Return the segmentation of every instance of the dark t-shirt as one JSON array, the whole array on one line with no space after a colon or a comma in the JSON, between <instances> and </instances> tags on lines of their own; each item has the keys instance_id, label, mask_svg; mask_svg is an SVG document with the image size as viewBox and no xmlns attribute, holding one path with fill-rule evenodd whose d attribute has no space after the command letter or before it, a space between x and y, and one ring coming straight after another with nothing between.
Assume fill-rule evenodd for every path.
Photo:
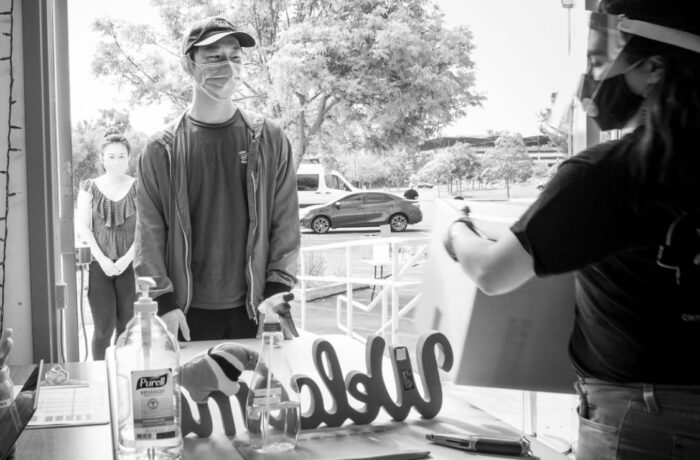
<instances>
[{"instance_id":1,"label":"dark t-shirt","mask_svg":"<svg viewBox=\"0 0 700 460\"><path fill-rule=\"evenodd\" d=\"M246 193L241 178L241 153L249 148L252 134L237 111L233 118L224 123L214 125L200 122L187 116L184 121L188 143L186 154L188 173L188 189L192 234L192 250L191 265L193 277L193 296L191 306L195 308L220 309L244 306L247 290L245 271L246 246L249 220Z\"/></svg>"},{"instance_id":2,"label":"dark t-shirt","mask_svg":"<svg viewBox=\"0 0 700 460\"><path fill-rule=\"evenodd\" d=\"M648 202L635 208L632 204L636 195L627 158L634 154L633 141L642 133L638 131L620 140L594 147L565 162L534 204L511 229L526 250L533 256L536 274L540 276L575 271L576 285L576 315L569 351L579 375L618 382L700 384L700 366L695 365L700 347L700 267L693 262L700 257L700 196L693 204L680 206L666 200L665 204Z\"/></svg>"}]
</instances>

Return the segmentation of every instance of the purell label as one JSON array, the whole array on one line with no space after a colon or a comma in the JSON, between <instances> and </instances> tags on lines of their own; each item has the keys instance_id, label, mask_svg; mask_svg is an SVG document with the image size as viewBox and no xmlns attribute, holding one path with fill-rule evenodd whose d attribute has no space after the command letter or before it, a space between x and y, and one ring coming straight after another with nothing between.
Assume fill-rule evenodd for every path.
<instances>
[{"instance_id":1,"label":"purell label","mask_svg":"<svg viewBox=\"0 0 700 460\"><path fill-rule=\"evenodd\" d=\"M176 437L174 387L171 369L159 369L155 370L131 371L134 433L137 446L147 446L152 442Z\"/></svg>"},{"instance_id":2,"label":"purell label","mask_svg":"<svg viewBox=\"0 0 700 460\"><path fill-rule=\"evenodd\" d=\"M162 375L154 377L142 377L138 379L136 386L136 390L140 390L146 388L158 388L163 387L166 385L168 377L168 373Z\"/></svg>"},{"instance_id":3,"label":"purell label","mask_svg":"<svg viewBox=\"0 0 700 460\"><path fill-rule=\"evenodd\" d=\"M0 408L4 408L8 407L12 404L13 400L14 399L11 398L7 399L0 399Z\"/></svg>"}]
</instances>

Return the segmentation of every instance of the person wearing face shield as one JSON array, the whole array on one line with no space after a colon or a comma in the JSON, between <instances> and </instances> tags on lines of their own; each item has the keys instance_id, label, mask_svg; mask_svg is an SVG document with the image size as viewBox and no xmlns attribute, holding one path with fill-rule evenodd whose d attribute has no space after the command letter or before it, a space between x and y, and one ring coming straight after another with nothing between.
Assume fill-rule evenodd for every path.
<instances>
[{"instance_id":1,"label":"person wearing face shield","mask_svg":"<svg viewBox=\"0 0 700 460\"><path fill-rule=\"evenodd\" d=\"M87 296L94 324L94 331L91 343L92 359L103 360L113 334L116 330L115 340L125 329L127 323L133 316L133 303L135 299L135 280L132 264L134 252L134 237L136 218L136 190L135 179L127 174L131 147L129 142L122 134L108 133L102 141L100 157L105 174L81 182L77 200L77 226L78 234L91 250L92 260L89 266L88 292Z\"/></svg>"},{"instance_id":2,"label":"person wearing face shield","mask_svg":"<svg viewBox=\"0 0 700 460\"><path fill-rule=\"evenodd\" d=\"M696 2L684 0L601 0L598 11L591 13L588 47L588 71L581 83L580 99L588 114L604 130L625 128L626 134L620 139L596 145L565 161L537 199L503 238L495 242L480 238L467 215L453 222L444 238L445 249L486 294L498 294L511 291L531 278L574 271L576 282L575 320L569 346L570 358L579 378L575 385L580 398L577 460L700 458L700 367L695 356L700 347L700 28Z\"/></svg>"},{"instance_id":3,"label":"person wearing face shield","mask_svg":"<svg viewBox=\"0 0 700 460\"><path fill-rule=\"evenodd\" d=\"M180 64L192 82L193 98L191 105L162 131L151 138L139 159L138 169L136 247L134 267L137 276L151 276L157 284L154 294L158 303L159 313L171 332L187 340L211 340L255 337L262 324L256 308L263 300L277 293L289 291L296 281L296 270L300 239L295 171L290 143L279 127L238 107L233 99L243 80L243 48L254 47L255 40L222 17L208 17L195 22L183 36ZM296 334L290 315L282 320L285 337L290 338Z\"/></svg>"}]
</instances>

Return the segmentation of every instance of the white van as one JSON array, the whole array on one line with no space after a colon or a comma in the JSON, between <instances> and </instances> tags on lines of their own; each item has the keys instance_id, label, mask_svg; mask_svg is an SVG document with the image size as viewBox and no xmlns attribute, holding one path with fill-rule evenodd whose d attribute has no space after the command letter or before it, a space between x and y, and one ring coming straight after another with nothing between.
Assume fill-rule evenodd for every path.
<instances>
[{"instance_id":1,"label":"white van","mask_svg":"<svg viewBox=\"0 0 700 460\"><path fill-rule=\"evenodd\" d=\"M357 190L338 171L326 171L322 164L314 163L301 163L297 171L297 187L300 207L304 207L312 205L323 204L338 198L349 192Z\"/></svg>"}]
</instances>

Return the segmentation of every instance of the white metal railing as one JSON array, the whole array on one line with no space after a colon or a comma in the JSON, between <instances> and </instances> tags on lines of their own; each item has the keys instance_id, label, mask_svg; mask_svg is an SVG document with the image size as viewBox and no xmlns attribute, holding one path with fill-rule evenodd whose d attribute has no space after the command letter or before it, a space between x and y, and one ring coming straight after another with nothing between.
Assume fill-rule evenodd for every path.
<instances>
[{"instance_id":1,"label":"white metal railing","mask_svg":"<svg viewBox=\"0 0 700 460\"><path fill-rule=\"evenodd\" d=\"M390 237L374 239L366 239L304 247L300 251L300 272L299 278L301 293L301 327L306 329L306 303L307 283L311 281L334 283L344 283L346 287L344 295L338 295L336 302L336 317L337 327L351 337L363 342L367 339L356 333L354 326L354 313L356 309L369 313L381 303L381 324L375 333L384 337L387 329L391 330L390 343L396 344L399 320L414 308L420 297L419 293L415 295L404 305L400 306L399 289L420 284L419 280L406 280L410 270L426 258L430 237L422 237ZM391 267L391 273L385 278L370 277L361 275L357 276L353 273L353 262L360 260L354 258L357 249L377 245L389 245L391 257L383 263ZM335 249L344 249L345 276L311 275L306 272L306 255L315 252L323 253ZM353 299L353 285L363 285L376 286L382 288L368 305ZM414 248L410 257L399 258L403 248ZM345 321L343 325L342 304L346 304Z\"/></svg>"}]
</instances>

